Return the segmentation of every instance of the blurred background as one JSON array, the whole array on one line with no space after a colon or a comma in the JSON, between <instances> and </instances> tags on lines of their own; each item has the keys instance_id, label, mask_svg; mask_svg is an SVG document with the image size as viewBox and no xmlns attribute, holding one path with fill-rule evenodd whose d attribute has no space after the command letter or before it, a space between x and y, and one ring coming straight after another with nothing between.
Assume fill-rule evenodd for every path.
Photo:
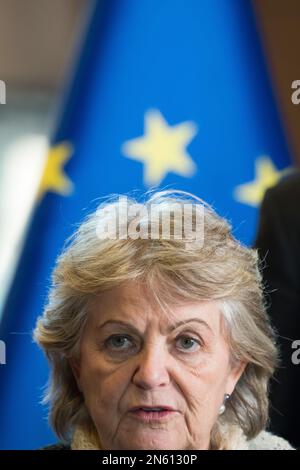
<instances>
[{"instance_id":1,"label":"blurred background","mask_svg":"<svg viewBox=\"0 0 300 470\"><path fill-rule=\"evenodd\" d=\"M25 2L18 0L0 0L0 77L6 84L6 104L0 107L0 220L1 227L0 238L1 261L0 274L1 283L0 296L1 311L8 286L11 280L20 251L29 215L32 209L35 195L47 153L47 144L55 123L55 115L62 89L75 55L84 18L90 2L85 0L29 0Z\"/></svg>"},{"instance_id":2,"label":"blurred background","mask_svg":"<svg viewBox=\"0 0 300 470\"><path fill-rule=\"evenodd\" d=\"M2 310L4 299L15 268L30 213L47 154L47 145L55 125L59 103L82 39L85 20L93 2L89 0L28 0L0 0L0 79L6 83L6 105L0 107L0 221L1 225L0 240L1 259L0 270L0 305ZM291 101L291 83L300 77L300 62L297 58L297 45L299 41L300 3L296 0L255 0L250 2L253 7L276 102L279 108L281 121L295 166L300 164L300 110Z\"/></svg>"},{"instance_id":3,"label":"blurred background","mask_svg":"<svg viewBox=\"0 0 300 470\"><path fill-rule=\"evenodd\" d=\"M25 383L26 373L11 377L7 372L29 345L20 346L12 332L26 334L30 332L45 300L51 269L64 240L95 198L110 193L157 187L175 187L192 191L210 202L223 215L231 220L237 237L247 244L254 243L260 204L265 190L277 182L281 174L300 164L300 107L291 102L292 82L300 78L300 62L297 46L300 42L300 2L296 0L228 0L140 1L40 0L0 0L0 79L6 83L6 104L0 104L0 311L3 316L3 337L7 338L6 365L0 365L1 389L8 388L9 382L24 389L24 400L34 401L33 421L40 422L29 436L4 437L0 448L31 448L55 439L45 424L45 413L38 403L47 370L44 362L30 363L45 370L27 391ZM155 139L155 125L165 135L172 151L172 143L167 138L170 128L182 129L181 164L162 162L165 156L154 154L160 164L153 169L141 140L142 136ZM10 411L0 427L15 432ZM13 410L6 391L0 405L1 409ZM24 324L10 323L17 312L26 319ZM21 425L28 427L28 415L21 410ZM25 293L39 297L24 305ZM35 362L41 353L35 351L30 359ZM88 171L89 158L94 170ZM32 271L37 273L30 281ZM81 183L75 184L80 175Z\"/></svg>"}]
</instances>

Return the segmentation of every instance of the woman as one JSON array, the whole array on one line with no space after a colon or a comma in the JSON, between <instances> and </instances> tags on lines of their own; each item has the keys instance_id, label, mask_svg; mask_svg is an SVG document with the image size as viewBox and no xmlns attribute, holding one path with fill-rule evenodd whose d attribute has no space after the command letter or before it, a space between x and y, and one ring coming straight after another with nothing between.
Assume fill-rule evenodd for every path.
<instances>
[{"instance_id":1,"label":"woman","mask_svg":"<svg viewBox=\"0 0 300 470\"><path fill-rule=\"evenodd\" d=\"M276 350L271 329L266 316L256 251L244 247L231 235L229 225L206 204L195 196L181 191L165 191L153 194L142 204L124 197L106 202L80 226L57 261L48 303L35 331L35 338L47 355L52 371L50 386L46 399L50 404L50 422L62 442L61 448L82 449L170 449L174 450L197 449L291 449L287 442L265 431L268 415L267 384L276 364Z\"/></svg>"}]
</instances>

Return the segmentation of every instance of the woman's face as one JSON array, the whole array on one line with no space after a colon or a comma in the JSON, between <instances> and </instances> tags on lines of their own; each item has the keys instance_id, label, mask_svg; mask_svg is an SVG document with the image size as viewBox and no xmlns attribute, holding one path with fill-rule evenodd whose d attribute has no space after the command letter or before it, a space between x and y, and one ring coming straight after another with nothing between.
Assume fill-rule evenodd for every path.
<instances>
[{"instance_id":1,"label":"woman's face","mask_svg":"<svg viewBox=\"0 0 300 470\"><path fill-rule=\"evenodd\" d=\"M205 449L209 447L211 430L218 416L219 409L223 402L225 393L231 394L243 369L242 365L231 366L229 347L223 333L221 317L217 304L213 302L185 303L172 307L172 318L155 307L139 285L133 284L108 292L92 305L82 339L79 360L71 363L79 387L84 395L86 405L98 431L102 449L170 449L174 450L195 449ZM143 409L166 408L170 411L148 411Z\"/></svg>"}]
</instances>

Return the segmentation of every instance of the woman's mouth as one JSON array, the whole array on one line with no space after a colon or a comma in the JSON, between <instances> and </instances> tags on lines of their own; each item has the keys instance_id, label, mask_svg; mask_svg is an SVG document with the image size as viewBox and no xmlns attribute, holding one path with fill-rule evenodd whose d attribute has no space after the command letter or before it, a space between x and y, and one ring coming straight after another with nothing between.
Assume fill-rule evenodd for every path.
<instances>
[{"instance_id":1,"label":"woman's mouth","mask_svg":"<svg viewBox=\"0 0 300 470\"><path fill-rule=\"evenodd\" d=\"M165 420L165 419L170 417L174 415L176 411L168 407L169 408L161 407L152 407L154 408L146 407L141 407L139 408L135 408L130 410L130 414L131 413L140 420L148 422Z\"/></svg>"}]
</instances>

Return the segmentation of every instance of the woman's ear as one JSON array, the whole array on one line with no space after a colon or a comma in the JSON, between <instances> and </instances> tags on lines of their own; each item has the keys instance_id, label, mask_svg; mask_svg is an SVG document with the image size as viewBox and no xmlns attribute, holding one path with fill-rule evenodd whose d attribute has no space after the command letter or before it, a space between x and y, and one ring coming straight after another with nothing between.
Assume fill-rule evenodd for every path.
<instances>
[{"instance_id":1,"label":"woman's ear","mask_svg":"<svg viewBox=\"0 0 300 470\"><path fill-rule=\"evenodd\" d=\"M247 362L235 361L232 365L227 378L226 391L230 396L233 392L237 383L244 371L247 365Z\"/></svg>"},{"instance_id":2,"label":"woman's ear","mask_svg":"<svg viewBox=\"0 0 300 470\"><path fill-rule=\"evenodd\" d=\"M80 365L79 360L73 357L68 359L69 363L70 366L78 388L81 393L82 391L82 390L80 378Z\"/></svg>"}]
</instances>

